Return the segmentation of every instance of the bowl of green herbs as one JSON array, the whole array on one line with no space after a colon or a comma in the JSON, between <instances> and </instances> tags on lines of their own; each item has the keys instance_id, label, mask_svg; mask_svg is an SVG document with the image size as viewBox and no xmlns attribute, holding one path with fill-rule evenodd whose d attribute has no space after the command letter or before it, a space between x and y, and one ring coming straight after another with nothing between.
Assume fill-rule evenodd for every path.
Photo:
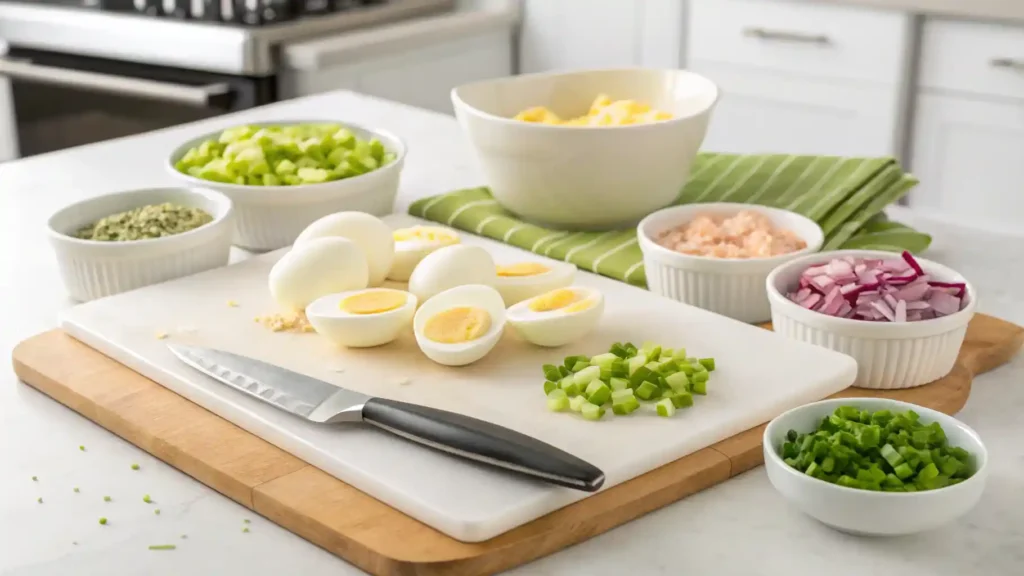
<instances>
[{"instance_id":1,"label":"bowl of green herbs","mask_svg":"<svg viewBox=\"0 0 1024 576\"><path fill-rule=\"evenodd\" d=\"M233 203L228 197L216 191L199 188L164 187L115 192L94 197L66 206L52 215L48 221L48 235L56 256L62 278L72 300L87 301L215 268L228 264L233 230Z\"/></svg>"},{"instance_id":2,"label":"bowl of green herbs","mask_svg":"<svg viewBox=\"0 0 1024 576\"><path fill-rule=\"evenodd\" d=\"M988 452L976 432L955 418L925 407L884 398L839 398L808 404L786 412L770 422L764 432L763 447L766 470L772 486L800 510L832 528L857 535L902 535L930 530L950 522L968 512L980 499L987 475Z\"/></svg>"}]
</instances>

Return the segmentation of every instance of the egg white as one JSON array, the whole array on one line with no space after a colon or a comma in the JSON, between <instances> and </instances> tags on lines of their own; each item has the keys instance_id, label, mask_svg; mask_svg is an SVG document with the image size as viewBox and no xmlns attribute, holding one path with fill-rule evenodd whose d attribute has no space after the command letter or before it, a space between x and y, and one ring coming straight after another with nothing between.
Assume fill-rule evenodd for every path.
<instances>
[{"instance_id":1,"label":"egg white","mask_svg":"<svg viewBox=\"0 0 1024 576\"><path fill-rule=\"evenodd\" d=\"M518 303L508 308L506 316L507 321L523 339L535 345L547 347L556 347L570 344L583 338L597 326L604 309L604 297L598 290L582 287L573 287L572 290L585 299L595 300L589 308L575 312L567 312L560 310L537 312L529 308L533 298Z\"/></svg>"},{"instance_id":2,"label":"egg white","mask_svg":"<svg viewBox=\"0 0 1024 576\"><path fill-rule=\"evenodd\" d=\"M566 263L545 261L540 264L550 267L548 271L543 273L529 276L496 276L494 286L502 296L507 307L558 288L568 287L573 283L577 269L575 265Z\"/></svg>"},{"instance_id":3,"label":"egg white","mask_svg":"<svg viewBox=\"0 0 1024 576\"><path fill-rule=\"evenodd\" d=\"M413 327L417 343L423 353L435 363L450 366L460 366L470 364L481 359L491 351L500 339L506 322L506 310L501 296L494 288L484 285L465 285L449 289L436 295L423 303L415 313ZM424 333L426 323L437 314L449 309L466 306L484 309L490 317L491 325L487 332L479 338L468 342L456 343L442 343L431 340Z\"/></svg>"},{"instance_id":4,"label":"egg white","mask_svg":"<svg viewBox=\"0 0 1024 576\"><path fill-rule=\"evenodd\" d=\"M441 248L427 255L416 267L409 278L408 287L423 303L432 297L452 288L465 285L478 285L493 286L497 277L495 264L489 252L482 247L458 244Z\"/></svg>"},{"instance_id":5,"label":"egg white","mask_svg":"<svg viewBox=\"0 0 1024 576\"><path fill-rule=\"evenodd\" d=\"M295 247L317 238L330 237L339 237L351 240L364 252L369 268L368 286L380 286L391 268L395 255L395 244L391 228L381 220L367 213L355 211L345 211L327 215L313 222L302 231L295 241Z\"/></svg>"},{"instance_id":6,"label":"egg white","mask_svg":"<svg viewBox=\"0 0 1024 576\"><path fill-rule=\"evenodd\" d=\"M407 282L417 265L428 255L444 247L459 244L461 239L456 231L438 227L423 227L427 228L437 228L452 236L453 240L435 240L417 239L396 241L394 246L395 254L391 269L387 277L390 281Z\"/></svg>"},{"instance_id":7,"label":"egg white","mask_svg":"<svg viewBox=\"0 0 1024 576\"><path fill-rule=\"evenodd\" d=\"M403 291L384 288L371 288L326 295L311 303L305 310L307 318L317 333L342 346L357 348L378 346L395 341L411 323L419 300L413 294ZM353 295L376 291L398 292L406 297L406 303L395 309L373 314L354 314L344 310L340 306L341 302Z\"/></svg>"},{"instance_id":8,"label":"egg white","mask_svg":"<svg viewBox=\"0 0 1024 576\"><path fill-rule=\"evenodd\" d=\"M365 288L368 284L369 272L366 256L356 243L340 237L328 237L314 239L293 247L272 267L268 279L269 289L276 302L285 309L300 311L321 296L334 293Z\"/></svg>"}]
</instances>

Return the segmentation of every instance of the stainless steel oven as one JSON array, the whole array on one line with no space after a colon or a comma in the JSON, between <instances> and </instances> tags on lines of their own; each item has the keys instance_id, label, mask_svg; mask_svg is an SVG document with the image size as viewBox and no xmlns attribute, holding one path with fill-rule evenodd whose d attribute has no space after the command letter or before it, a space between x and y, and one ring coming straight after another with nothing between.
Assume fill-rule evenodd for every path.
<instances>
[{"instance_id":1,"label":"stainless steel oven","mask_svg":"<svg viewBox=\"0 0 1024 576\"><path fill-rule=\"evenodd\" d=\"M454 0L39 0L15 2L0 0L0 160L39 154L153 130L271 103L277 100L277 53L286 44L450 9Z\"/></svg>"}]
</instances>

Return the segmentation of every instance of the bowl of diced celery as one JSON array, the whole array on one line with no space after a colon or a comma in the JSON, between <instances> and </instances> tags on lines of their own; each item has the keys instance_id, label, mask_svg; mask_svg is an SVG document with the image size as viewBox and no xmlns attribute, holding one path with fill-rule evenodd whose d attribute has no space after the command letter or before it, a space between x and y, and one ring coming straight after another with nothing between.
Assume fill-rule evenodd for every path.
<instances>
[{"instance_id":1,"label":"bowl of diced celery","mask_svg":"<svg viewBox=\"0 0 1024 576\"><path fill-rule=\"evenodd\" d=\"M168 161L169 171L192 186L214 189L230 197L236 208L235 245L254 250L271 250L290 245L304 228L322 216L341 211L361 211L380 216L391 212L405 155L405 144L387 131L372 130L348 123L324 121L284 121L237 126L193 138L175 149Z\"/></svg>"},{"instance_id":2,"label":"bowl of diced celery","mask_svg":"<svg viewBox=\"0 0 1024 576\"><path fill-rule=\"evenodd\" d=\"M769 479L774 488L804 513L837 530L857 535L890 536L916 533L940 527L967 513L981 498L988 471L988 452L976 432L951 416L921 406L884 398L837 398L805 405L784 413L770 422L763 435L764 460Z\"/></svg>"}]
</instances>

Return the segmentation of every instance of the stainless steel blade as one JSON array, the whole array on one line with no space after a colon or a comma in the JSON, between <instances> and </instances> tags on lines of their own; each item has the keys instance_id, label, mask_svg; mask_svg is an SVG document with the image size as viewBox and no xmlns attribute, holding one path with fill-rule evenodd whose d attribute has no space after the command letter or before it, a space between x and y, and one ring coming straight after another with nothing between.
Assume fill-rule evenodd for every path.
<instances>
[{"instance_id":1,"label":"stainless steel blade","mask_svg":"<svg viewBox=\"0 0 1024 576\"><path fill-rule=\"evenodd\" d=\"M362 420L362 407L371 397L295 372L251 358L220 350L169 343L168 348L183 362L223 383L240 390L280 409L318 423L353 422Z\"/></svg>"}]
</instances>

